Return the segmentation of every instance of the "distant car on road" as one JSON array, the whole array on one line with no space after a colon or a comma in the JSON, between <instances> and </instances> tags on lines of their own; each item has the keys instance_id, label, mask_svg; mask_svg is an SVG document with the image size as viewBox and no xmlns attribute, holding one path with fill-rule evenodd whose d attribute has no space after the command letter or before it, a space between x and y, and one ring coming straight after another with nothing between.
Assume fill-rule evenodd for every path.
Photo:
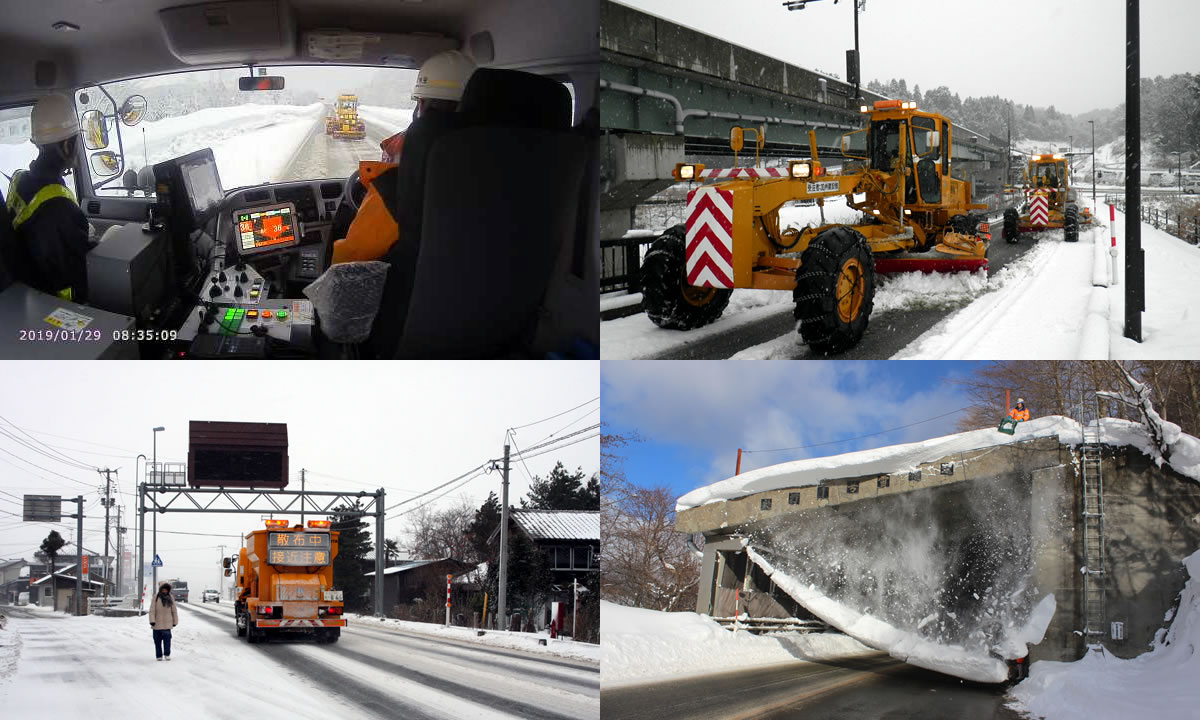
<instances>
[{"instance_id":1,"label":"distant car on road","mask_svg":"<svg viewBox=\"0 0 1200 720\"><path fill-rule=\"evenodd\" d=\"M219 603L220 600L218 591L214 589L207 589L203 591L202 600L202 604L211 601Z\"/></svg>"}]
</instances>

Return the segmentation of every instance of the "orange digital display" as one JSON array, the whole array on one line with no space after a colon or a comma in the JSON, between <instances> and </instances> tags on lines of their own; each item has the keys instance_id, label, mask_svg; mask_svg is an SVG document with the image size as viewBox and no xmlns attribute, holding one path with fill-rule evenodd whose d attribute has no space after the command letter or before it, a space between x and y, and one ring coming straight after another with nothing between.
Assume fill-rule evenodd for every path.
<instances>
[{"instance_id":1,"label":"orange digital display","mask_svg":"<svg viewBox=\"0 0 1200 720\"><path fill-rule=\"evenodd\" d=\"M235 216L237 237L241 254L245 255L298 244L299 238L295 209L290 203L277 206L239 211Z\"/></svg>"}]
</instances>

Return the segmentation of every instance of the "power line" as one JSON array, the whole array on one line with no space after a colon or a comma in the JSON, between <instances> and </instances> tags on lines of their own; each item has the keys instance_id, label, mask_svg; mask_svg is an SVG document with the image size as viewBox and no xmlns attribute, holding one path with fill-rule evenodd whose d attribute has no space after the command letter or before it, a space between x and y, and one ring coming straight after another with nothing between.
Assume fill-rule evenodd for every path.
<instances>
[{"instance_id":1,"label":"power line","mask_svg":"<svg viewBox=\"0 0 1200 720\"><path fill-rule=\"evenodd\" d=\"M600 424L598 423L550 441L534 445L526 449L524 453L530 453L536 450L552 446L571 437L575 437L593 430L600 429ZM526 455L529 457L533 457L537 455Z\"/></svg>"},{"instance_id":2,"label":"power line","mask_svg":"<svg viewBox=\"0 0 1200 720\"><path fill-rule=\"evenodd\" d=\"M756 453L765 453L804 449L840 444L855 440L868 438L901 430L969 410L971 408L965 407L940 415L897 427L877 432L839 440L794 447L764 450L742 450L743 454Z\"/></svg>"},{"instance_id":3,"label":"power line","mask_svg":"<svg viewBox=\"0 0 1200 720\"><path fill-rule=\"evenodd\" d=\"M513 427L509 430L515 430L524 428L539 424L566 414L599 400L598 396L565 411L564 411L537 421Z\"/></svg>"},{"instance_id":4,"label":"power line","mask_svg":"<svg viewBox=\"0 0 1200 720\"><path fill-rule=\"evenodd\" d=\"M414 501L460 480L469 475L482 469L488 465L491 461L489 460L446 482L408 499L399 502L385 509L385 512L389 512L394 509L400 506Z\"/></svg>"},{"instance_id":5,"label":"power line","mask_svg":"<svg viewBox=\"0 0 1200 720\"><path fill-rule=\"evenodd\" d=\"M593 434L578 438L568 443L562 445L551 447L547 447L539 452L530 454L527 450L522 457L532 458L558 451L566 447L580 443L600 436L598 431Z\"/></svg>"},{"instance_id":6,"label":"power line","mask_svg":"<svg viewBox=\"0 0 1200 720\"><path fill-rule=\"evenodd\" d=\"M90 484L73 478L68 477L59 473L40 466L25 459L15 454L4 448L0 448L0 452L3 452L15 458L44 472L57 476L74 483L90 487ZM1 462L20 468L0 458ZM39 476L40 479L46 480L47 479Z\"/></svg>"},{"instance_id":7,"label":"power line","mask_svg":"<svg viewBox=\"0 0 1200 720\"><path fill-rule=\"evenodd\" d=\"M464 486L472 480L487 474L487 472L479 472L464 479L456 486L448 489L439 495L415 507L405 510L394 515L393 519L416 511L427 506L440 499L446 495Z\"/></svg>"},{"instance_id":8,"label":"power line","mask_svg":"<svg viewBox=\"0 0 1200 720\"><path fill-rule=\"evenodd\" d=\"M80 469L95 469L95 468L68 456L34 437L24 430L10 421L5 416L0 416L0 420L29 439L32 442L49 449L52 453L47 453L10 434L6 429L0 427L0 432L35 451L43 455L52 459L56 459L69 465L73 465ZM55 454L59 458L54 458Z\"/></svg>"}]
</instances>

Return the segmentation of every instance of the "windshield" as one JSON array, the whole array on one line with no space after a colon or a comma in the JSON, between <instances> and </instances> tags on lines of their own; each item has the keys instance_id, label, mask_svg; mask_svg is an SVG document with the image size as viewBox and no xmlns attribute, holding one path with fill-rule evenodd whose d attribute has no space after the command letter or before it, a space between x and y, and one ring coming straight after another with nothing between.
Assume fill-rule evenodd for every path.
<instances>
[{"instance_id":1,"label":"windshield","mask_svg":"<svg viewBox=\"0 0 1200 720\"><path fill-rule=\"evenodd\" d=\"M890 171L898 168L900 140L901 133L906 131L906 124L900 120L884 120L873 122L870 127L869 139L871 167L880 170Z\"/></svg>"},{"instance_id":2,"label":"windshield","mask_svg":"<svg viewBox=\"0 0 1200 720\"><path fill-rule=\"evenodd\" d=\"M125 154L122 172L139 169L207 147L212 148L223 188L229 189L265 183L350 176L361 160L380 160L380 142L409 126L416 70L360 67L273 67L266 73L285 76L285 89L274 91L238 91L238 78L247 75L244 69L192 71L128 80L80 90L74 95L79 113L96 108L105 114L109 137L108 151ZM133 95L143 95L148 102L143 122L135 126L121 126L118 141L114 107ZM107 181L96 193L103 195L129 195L119 175L112 178L92 177L94 183Z\"/></svg>"}]
</instances>

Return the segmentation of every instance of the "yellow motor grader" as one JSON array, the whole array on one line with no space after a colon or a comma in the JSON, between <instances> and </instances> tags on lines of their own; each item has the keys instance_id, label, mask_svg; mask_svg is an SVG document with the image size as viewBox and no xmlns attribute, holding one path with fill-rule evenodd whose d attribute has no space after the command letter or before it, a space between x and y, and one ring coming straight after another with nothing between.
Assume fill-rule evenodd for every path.
<instances>
[{"instance_id":1,"label":"yellow motor grader","mask_svg":"<svg viewBox=\"0 0 1200 720\"><path fill-rule=\"evenodd\" d=\"M736 167L717 170L686 162L675 167L677 182L716 181L693 188L688 195L686 223L669 229L653 243L643 262L643 304L649 318L659 327L686 330L712 323L721 315L734 288L792 290L799 335L813 351L826 354L846 351L862 339L872 309L876 273L973 271L986 268L989 226L969 211L987 207L971 203L972 183L950 177L951 123L942 115L918 110L914 102L886 99L860 109L870 117L866 127L841 137L842 155L865 162L856 170L828 173L818 157L815 131L809 131L810 159L790 161L786 168L760 168L736 166L736 155L744 146L746 129L734 128L730 136ZM826 198L845 196L848 206L864 213L859 223L780 229L779 210L791 201L815 200L822 207ZM758 149L763 148L763 131L756 130Z\"/></svg>"},{"instance_id":2,"label":"yellow motor grader","mask_svg":"<svg viewBox=\"0 0 1200 720\"><path fill-rule=\"evenodd\" d=\"M342 94L337 97L332 113L327 117L326 126L326 134L335 138L352 139L365 139L365 124L358 112L359 101L357 95L349 94Z\"/></svg>"},{"instance_id":3,"label":"yellow motor grader","mask_svg":"<svg viewBox=\"0 0 1200 720\"><path fill-rule=\"evenodd\" d=\"M1077 192L1071 184L1070 169L1066 155L1061 153L1031 155L1025 171L1022 190L1024 197L1020 208L1008 208L1004 214L1002 237L1009 243L1018 242L1020 233L1060 228L1064 230L1064 240L1068 242L1078 241L1079 224L1092 224L1092 213L1086 206L1081 212L1076 204Z\"/></svg>"}]
</instances>

